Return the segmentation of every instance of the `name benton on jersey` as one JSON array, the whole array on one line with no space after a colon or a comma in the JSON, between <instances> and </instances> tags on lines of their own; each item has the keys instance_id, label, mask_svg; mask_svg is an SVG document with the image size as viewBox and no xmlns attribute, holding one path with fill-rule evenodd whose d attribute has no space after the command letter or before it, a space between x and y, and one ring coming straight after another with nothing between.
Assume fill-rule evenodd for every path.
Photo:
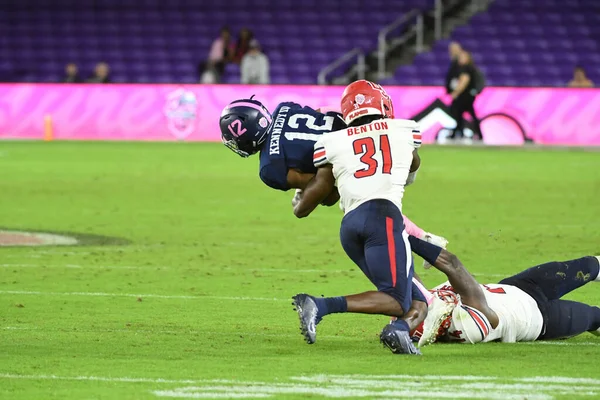
<instances>
[{"instance_id":1,"label":"name benton on jersey","mask_svg":"<svg viewBox=\"0 0 600 400\"><path fill-rule=\"evenodd\" d=\"M347 132L348 136L356 135L373 131L373 130L377 130L388 129L388 127L387 122L383 121L377 121L370 124L356 127L351 127L347 128Z\"/></svg>"},{"instance_id":2,"label":"name benton on jersey","mask_svg":"<svg viewBox=\"0 0 600 400\"><path fill-rule=\"evenodd\" d=\"M282 106L275 120L269 145L269 155L279 154L280 150L280 137L287 117L290 107Z\"/></svg>"}]
</instances>

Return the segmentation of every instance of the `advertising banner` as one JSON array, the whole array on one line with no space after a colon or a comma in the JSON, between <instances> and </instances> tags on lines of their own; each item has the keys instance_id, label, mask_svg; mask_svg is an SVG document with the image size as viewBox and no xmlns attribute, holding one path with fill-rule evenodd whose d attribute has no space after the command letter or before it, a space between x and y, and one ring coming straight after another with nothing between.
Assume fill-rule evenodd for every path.
<instances>
[{"instance_id":1,"label":"advertising banner","mask_svg":"<svg viewBox=\"0 0 600 400\"><path fill-rule=\"evenodd\" d=\"M220 141L218 122L222 109L233 100L253 96L271 110L280 102L291 101L316 108L324 106L337 107L344 87L338 86L259 86L237 85L83 84L0 84L0 139L41 139L50 134L56 140L79 140ZM475 110L480 119L484 142L491 145L520 145L526 142L549 145L600 146L600 89L531 88L487 87L475 102ZM430 143L443 139L456 123L449 113L450 100L441 87L395 87L385 87L393 99L396 118L416 119L420 123L424 143Z\"/></svg>"}]
</instances>

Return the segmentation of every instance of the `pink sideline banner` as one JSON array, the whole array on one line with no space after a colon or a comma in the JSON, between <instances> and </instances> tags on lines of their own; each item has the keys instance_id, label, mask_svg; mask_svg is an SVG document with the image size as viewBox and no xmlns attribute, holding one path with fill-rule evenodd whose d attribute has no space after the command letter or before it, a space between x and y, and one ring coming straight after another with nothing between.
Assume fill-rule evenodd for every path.
<instances>
[{"instance_id":1,"label":"pink sideline banner","mask_svg":"<svg viewBox=\"0 0 600 400\"><path fill-rule=\"evenodd\" d=\"M82 140L153 140L220 141L218 121L222 109L232 100L249 97L253 94L271 110L280 102L292 101L313 107L338 105L344 87L308 86L186 85L137 85L121 84L105 85L83 84L0 84L0 139L42 139L44 134L45 118L50 117L55 139ZM600 89L534 88L490 88L485 89L474 105L480 119L485 143L493 145L518 145L528 141L541 144L558 145L600 146ZM424 142L433 143L456 125L449 113L449 99L440 87L385 87L393 99L396 117L414 119L420 123Z\"/></svg>"}]
</instances>

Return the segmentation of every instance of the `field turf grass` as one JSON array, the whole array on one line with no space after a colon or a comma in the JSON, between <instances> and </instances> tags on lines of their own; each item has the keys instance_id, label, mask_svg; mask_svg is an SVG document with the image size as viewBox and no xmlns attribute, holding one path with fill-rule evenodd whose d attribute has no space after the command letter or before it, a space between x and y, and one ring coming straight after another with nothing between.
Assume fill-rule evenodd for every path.
<instances>
[{"instance_id":1,"label":"field turf grass","mask_svg":"<svg viewBox=\"0 0 600 400\"><path fill-rule=\"evenodd\" d=\"M379 344L378 334L388 318L376 316L332 315L320 325L316 345L304 344L289 297L304 290L317 295L342 295L372 289L368 281L343 253L337 236L342 214L337 207L319 209L308 219L296 220L291 211L291 194L269 190L257 177L257 159L241 159L219 144L151 143L37 143L1 142L0 147L0 228L89 233L130 239L130 245L27 248L0 248L0 399L18 399L311 398L427 398L564 399L600 397L600 339L587 333L571 340L544 344L435 345L424 349L424 357L394 356ZM482 283L490 283L539 263L600 254L600 153L577 151L423 147L423 163L417 182L406 191L404 211L417 224L450 240L450 247ZM600 284L591 283L567 298L600 305ZM444 279L436 270L423 271L419 258L415 268L431 287Z\"/></svg>"}]
</instances>

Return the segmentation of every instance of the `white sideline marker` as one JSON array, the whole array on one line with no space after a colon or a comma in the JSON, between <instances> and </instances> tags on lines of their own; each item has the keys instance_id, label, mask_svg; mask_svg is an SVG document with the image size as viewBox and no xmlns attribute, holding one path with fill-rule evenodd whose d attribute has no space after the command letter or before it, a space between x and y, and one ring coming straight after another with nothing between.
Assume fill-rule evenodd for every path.
<instances>
[{"instance_id":1,"label":"white sideline marker","mask_svg":"<svg viewBox=\"0 0 600 400\"><path fill-rule=\"evenodd\" d=\"M104 297L121 297L150 298L173 299L192 299L196 300L209 299L223 300L244 301L289 301L291 304L291 300L275 298L251 297L222 296L202 295L195 296L185 295L171 295L149 294L116 293L92 292L52 292L34 291L0 290L0 294L26 295L49 296L55 297L68 296L81 296Z\"/></svg>"},{"instance_id":2,"label":"white sideline marker","mask_svg":"<svg viewBox=\"0 0 600 400\"><path fill-rule=\"evenodd\" d=\"M0 373L0 379L90 381L130 384L143 383L155 385L191 385L172 389L152 390L151 393L158 397L179 398L271 398L287 394L292 395L310 395L331 398L347 397L432 399L439 398L510 399L552 400L555 395L572 395L595 398L600 394L600 380L588 378L554 377L543 376L515 378L492 376L399 375L323 375L291 377L289 383L275 382L255 382L218 379L179 379L136 377L71 376L49 375L22 375L10 373Z\"/></svg>"}]
</instances>

